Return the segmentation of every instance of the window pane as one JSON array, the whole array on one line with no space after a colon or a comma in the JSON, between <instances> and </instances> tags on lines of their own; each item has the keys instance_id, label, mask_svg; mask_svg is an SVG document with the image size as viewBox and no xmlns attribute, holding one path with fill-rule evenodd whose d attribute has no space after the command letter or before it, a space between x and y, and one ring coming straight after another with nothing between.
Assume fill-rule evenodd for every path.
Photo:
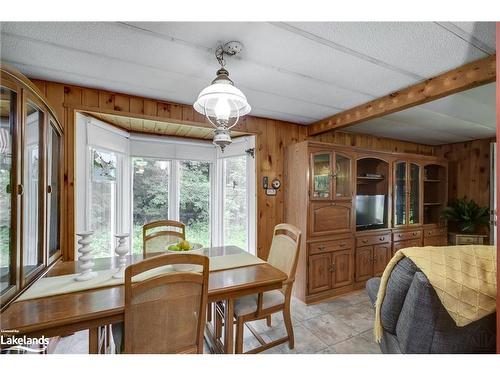
<instances>
[{"instance_id":1,"label":"window pane","mask_svg":"<svg viewBox=\"0 0 500 375\"><path fill-rule=\"evenodd\" d=\"M210 246L210 164L207 162L193 161L180 161L180 175L180 221L186 225L186 239L191 242L196 243L200 243L205 246Z\"/></svg>"},{"instance_id":2,"label":"window pane","mask_svg":"<svg viewBox=\"0 0 500 375\"><path fill-rule=\"evenodd\" d=\"M247 245L248 235L248 216L247 193L247 185L246 176L247 162L246 155L224 159L224 210L223 214L224 218L224 245L234 245L248 251Z\"/></svg>"},{"instance_id":3,"label":"window pane","mask_svg":"<svg viewBox=\"0 0 500 375\"><path fill-rule=\"evenodd\" d=\"M394 220L396 225L402 225L406 224L406 190L405 186L406 176L406 162L400 162L396 164L395 181L395 191L394 193L395 199Z\"/></svg>"},{"instance_id":4,"label":"window pane","mask_svg":"<svg viewBox=\"0 0 500 375\"><path fill-rule=\"evenodd\" d=\"M13 182L12 163L12 151L13 131L16 109L16 94L8 89L2 87L0 95L0 214L0 294L4 292L9 286L14 285L13 275L14 260L12 257L12 249L11 224L12 214L11 210Z\"/></svg>"},{"instance_id":5,"label":"window pane","mask_svg":"<svg viewBox=\"0 0 500 375\"><path fill-rule=\"evenodd\" d=\"M94 232L92 239L92 243L93 253L95 257L108 257L113 255L114 247L113 235L115 234L116 190L116 169L117 159L116 154L109 152L105 152L91 149L91 176L90 189L91 193L90 202L90 227Z\"/></svg>"},{"instance_id":6,"label":"window pane","mask_svg":"<svg viewBox=\"0 0 500 375\"><path fill-rule=\"evenodd\" d=\"M133 158L133 246L133 252L138 253L142 253L142 228L144 224L152 221L168 219L169 180L171 165L170 161L147 158Z\"/></svg>"},{"instance_id":7,"label":"window pane","mask_svg":"<svg viewBox=\"0 0 500 375\"><path fill-rule=\"evenodd\" d=\"M412 163L410 165L410 183L409 206L409 224L416 224L420 222L420 194L419 190L420 184L420 166Z\"/></svg>"},{"instance_id":8,"label":"window pane","mask_svg":"<svg viewBox=\"0 0 500 375\"><path fill-rule=\"evenodd\" d=\"M59 222L60 218L59 205L59 193L60 189L59 184L59 177L60 165L59 161L60 157L60 137L51 125L49 129L50 143L49 159L50 167L50 178L49 183L52 191L49 194L49 212L49 245L49 257L55 254L60 249Z\"/></svg>"},{"instance_id":9,"label":"window pane","mask_svg":"<svg viewBox=\"0 0 500 375\"><path fill-rule=\"evenodd\" d=\"M39 214L39 152L40 134L39 130L42 125L43 119L43 113L32 104L28 103L25 136L25 140L26 144L24 156L24 217L23 270L25 276L42 263L43 258L39 244Z\"/></svg>"}]
</instances>

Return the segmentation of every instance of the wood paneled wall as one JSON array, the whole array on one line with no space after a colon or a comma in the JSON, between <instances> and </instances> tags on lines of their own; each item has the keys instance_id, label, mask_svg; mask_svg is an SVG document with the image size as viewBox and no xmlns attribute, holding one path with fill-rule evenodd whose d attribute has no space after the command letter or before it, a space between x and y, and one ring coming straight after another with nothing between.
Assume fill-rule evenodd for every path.
<instances>
[{"instance_id":1,"label":"wood paneled wall","mask_svg":"<svg viewBox=\"0 0 500 375\"><path fill-rule=\"evenodd\" d=\"M465 197L472 199L481 206L490 206L490 144L495 139L482 139L473 141L452 144L435 147L436 156L443 157L449 161L448 194L449 200Z\"/></svg>"},{"instance_id":2,"label":"wood paneled wall","mask_svg":"<svg viewBox=\"0 0 500 375\"><path fill-rule=\"evenodd\" d=\"M332 131L313 136L308 137L308 139L317 141L364 148L383 151L396 152L411 153L425 155L434 155L434 147L432 146L424 145L392 139L378 137L370 135L350 133L338 131Z\"/></svg>"},{"instance_id":3,"label":"wood paneled wall","mask_svg":"<svg viewBox=\"0 0 500 375\"><path fill-rule=\"evenodd\" d=\"M77 111L101 113L169 122L194 126L209 127L202 116L195 112L191 106L83 87L34 79L33 81L45 95L57 114L65 132L65 146L64 185L63 198L68 208L63 219L67 224L67 234L63 249L65 258L74 259L74 237L75 229L75 206L74 187L76 182L74 173L75 115ZM256 135L257 201L257 255L266 259L271 242L274 226L284 220L284 189L279 189L277 196L266 196L262 187L262 178L267 175L271 180L276 177L284 181L284 150L290 144L307 139L307 128L294 123L248 116L237 126L236 130ZM319 141L387 151L433 155L435 147L359 134L340 132L330 132L309 138ZM470 187L470 192L480 191ZM481 193L486 196L490 193Z\"/></svg>"}]
</instances>

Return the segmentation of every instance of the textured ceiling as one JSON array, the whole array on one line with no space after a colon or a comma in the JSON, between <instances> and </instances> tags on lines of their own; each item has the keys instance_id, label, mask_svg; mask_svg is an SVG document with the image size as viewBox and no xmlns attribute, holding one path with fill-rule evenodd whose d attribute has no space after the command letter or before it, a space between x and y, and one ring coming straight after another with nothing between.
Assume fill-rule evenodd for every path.
<instances>
[{"instance_id":1,"label":"textured ceiling","mask_svg":"<svg viewBox=\"0 0 500 375\"><path fill-rule=\"evenodd\" d=\"M357 23L223 23L215 22L199 23L177 22L146 23L142 22L118 23L6 23L1 24L1 59L17 68L30 77L77 84L188 104L192 104L200 90L213 79L218 66L213 55L214 48L220 41L239 40L244 44L244 51L236 58L230 58L227 64L232 79L247 95L254 115L307 124L389 93L495 52L495 23L429 23L381 23L377 22Z\"/></svg>"},{"instance_id":2,"label":"textured ceiling","mask_svg":"<svg viewBox=\"0 0 500 375\"><path fill-rule=\"evenodd\" d=\"M345 131L349 132L369 134L382 137L393 138L431 145L436 145L459 142L484 138L494 137L496 133L496 127L495 82L456 94L415 107L411 108L346 128Z\"/></svg>"}]
</instances>

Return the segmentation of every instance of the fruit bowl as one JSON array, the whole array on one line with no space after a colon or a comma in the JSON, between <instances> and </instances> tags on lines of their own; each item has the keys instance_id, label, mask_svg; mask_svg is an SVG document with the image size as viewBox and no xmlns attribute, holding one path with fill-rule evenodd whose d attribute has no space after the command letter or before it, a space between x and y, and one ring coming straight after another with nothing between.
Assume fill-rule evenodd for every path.
<instances>
[{"instance_id":1,"label":"fruit bowl","mask_svg":"<svg viewBox=\"0 0 500 375\"><path fill-rule=\"evenodd\" d=\"M166 252L170 254L196 254L203 255L203 245L196 243L190 243L186 241L188 245L189 243L189 249L185 250L188 246L184 246L184 248L180 248L178 243L173 243L166 246ZM173 269L177 271L183 272L190 271L194 269L194 265L188 264L176 264L172 265ZM168 249L175 246L179 249L176 250Z\"/></svg>"}]
</instances>

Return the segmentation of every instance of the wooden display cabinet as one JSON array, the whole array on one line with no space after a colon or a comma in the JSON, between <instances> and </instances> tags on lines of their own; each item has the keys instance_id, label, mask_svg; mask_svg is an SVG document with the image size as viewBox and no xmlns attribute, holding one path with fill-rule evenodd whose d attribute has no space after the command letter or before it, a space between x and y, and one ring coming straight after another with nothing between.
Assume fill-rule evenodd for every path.
<instances>
[{"instance_id":1,"label":"wooden display cabinet","mask_svg":"<svg viewBox=\"0 0 500 375\"><path fill-rule=\"evenodd\" d=\"M447 161L430 156L384 152L318 142L306 141L288 146L285 157L285 221L297 226L303 233L294 289L294 295L308 304L365 287L366 280L381 275L395 251L405 247L442 243L446 228L440 220L439 208L424 209L426 203L445 203L447 190ZM356 197L357 196L385 196L383 219L378 225L361 225L356 213Z\"/></svg>"}]
</instances>

